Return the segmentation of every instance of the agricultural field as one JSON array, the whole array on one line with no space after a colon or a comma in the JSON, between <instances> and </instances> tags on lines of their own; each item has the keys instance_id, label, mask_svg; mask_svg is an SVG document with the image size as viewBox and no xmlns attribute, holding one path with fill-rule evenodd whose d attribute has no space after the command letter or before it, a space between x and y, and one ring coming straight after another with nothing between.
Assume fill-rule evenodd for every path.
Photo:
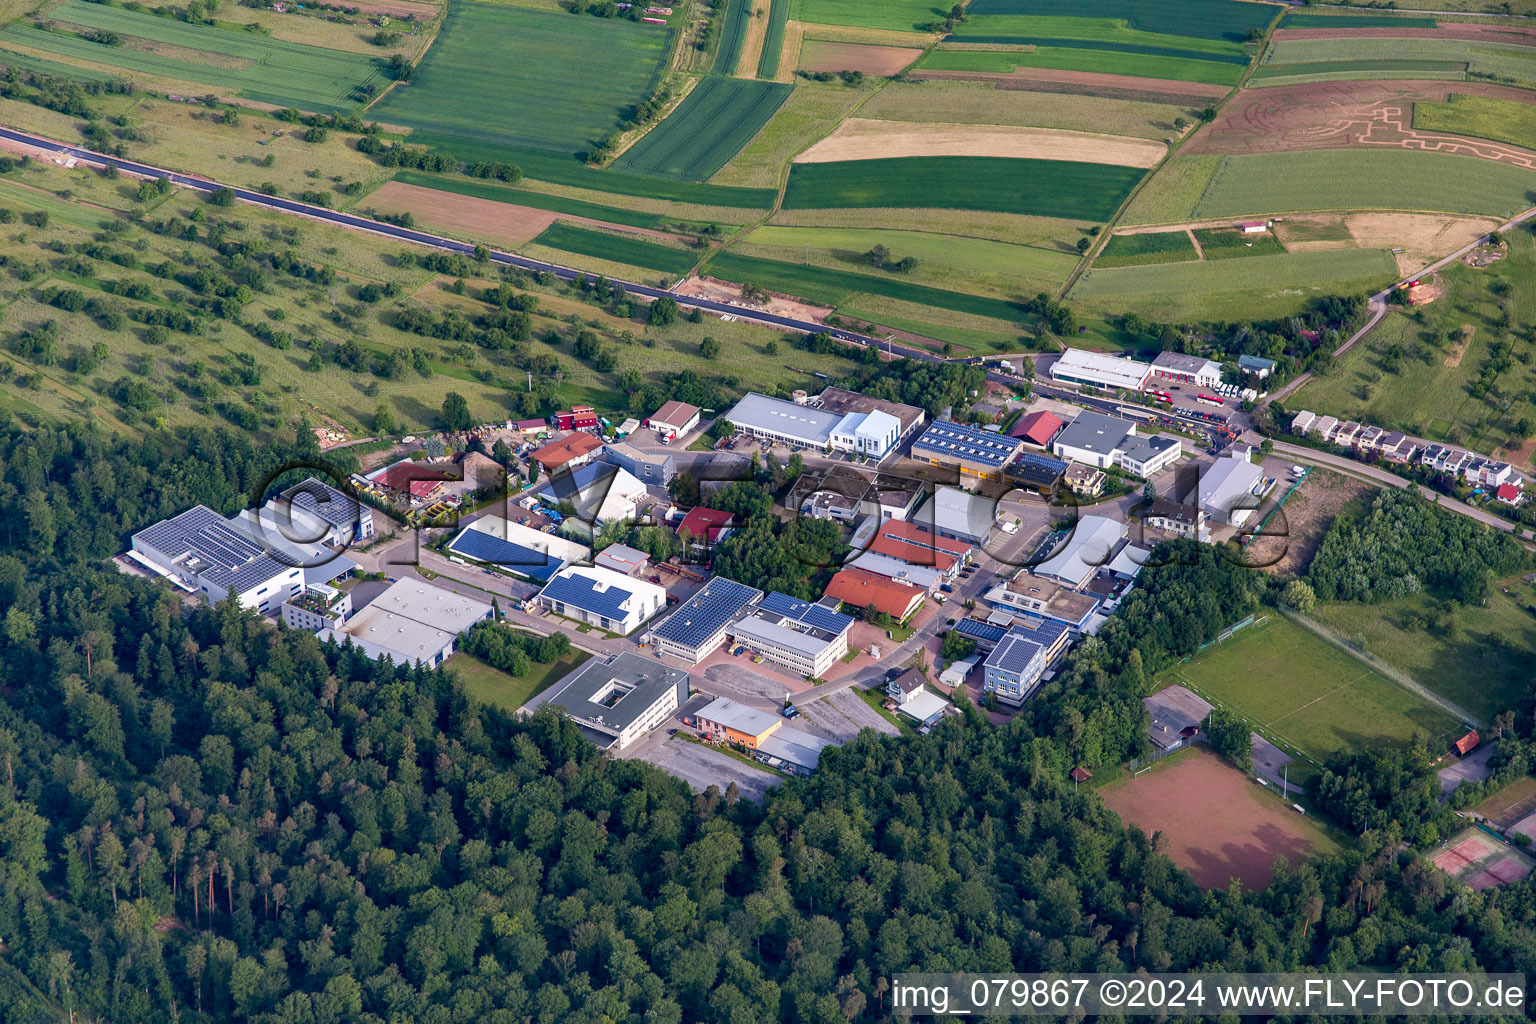
<instances>
[{"instance_id":1,"label":"agricultural field","mask_svg":"<svg viewBox=\"0 0 1536 1024\"><path fill-rule=\"evenodd\" d=\"M1157 319L1174 321L1280 317L1300 312L1318 297L1377 290L1396 278L1396 266L1390 255L1381 250L1352 249L1256 256L1241 259L1091 269L1076 280L1068 298L1088 311L1115 314L1133 311Z\"/></svg>"},{"instance_id":2,"label":"agricultural field","mask_svg":"<svg viewBox=\"0 0 1536 1024\"><path fill-rule=\"evenodd\" d=\"M779 76L781 60L784 48L786 29L792 0L768 0L771 5L764 30L765 34L760 52L756 75L758 79L772 80Z\"/></svg>"},{"instance_id":3,"label":"agricultural field","mask_svg":"<svg viewBox=\"0 0 1536 1024\"><path fill-rule=\"evenodd\" d=\"M1508 232L1509 257L1487 269L1455 264L1436 275L1445 296L1419 308L1391 313L1378 327L1342 356L1327 375L1311 379L1289 401L1290 406L1357 419L1492 453L1509 443L1522 419L1536 423L1536 369L1506 354L1511 345L1520 346L1516 331L1536 319L1536 242L1524 231ZM1471 327L1469 340L1460 338L1462 325ZM1507 311L1509 327L1502 326Z\"/></svg>"},{"instance_id":4,"label":"agricultural field","mask_svg":"<svg viewBox=\"0 0 1536 1024\"><path fill-rule=\"evenodd\" d=\"M464 177L408 171L401 171L393 178L396 182L540 210L638 228L657 228L664 219L658 214L593 203L558 195L498 185Z\"/></svg>"},{"instance_id":5,"label":"agricultural field","mask_svg":"<svg viewBox=\"0 0 1536 1024\"><path fill-rule=\"evenodd\" d=\"M731 76L737 74L743 55L743 47L750 29L752 0L730 0L725 16L713 69L716 74Z\"/></svg>"},{"instance_id":6,"label":"agricultural field","mask_svg":"<svg viewBox=\"0 0 1536 1024\"><path fill-rule=\"evenodd\" d=\"M839 125L835 131L794 158L796 163L817 163L865 159L870 153L906 157L993 157L1104 164L1145 169L1155 167L1166 154L1166 145L1155 141L1098 134L1016 126L875 120L853 117Z\"/></svg>"},{"instance_id":7,"label":"agricultural field","mask_svg":"<svg viewBox=\"0 0 1536 1024\"><path fill-rule=\"evenodd\" d=\"M1525 208L1532 183L1530 169L1490 160L1409 150L1334 149L1217 157L1206 156L1178 157L1168 166L1142 195L1127 215L1127 222L1140 224L1308 211L1394 209L1508 216Z\"/></svg>"},{"instance_id":8,"label":"agricultural field","mask_svg":"<svg viewBox=\"0 0 1536 1024\"><path fill-rule=\"evenodd\" d=\"M1301 29L1404 28L1434 28L1438 23L1434 17L1384 14L1361 14L1355 15L1312 13L1297 13L1293 10L1286 13L1280 25L1280 30Z\"/></svg>"},{"instance_id":9,"label":"agricultural field","mask_svg":"<svg viewBox=\"0 0 1536 1024\"><path fill-rule=\"evenodd\" d=\"M1371 604L1318 604L1312 616L1336 633L1362 645L1367 652L1486 721L1502 711L1519 707L1528 695L1529 666L1536 655L1532 625L1536 591L1520 578L1500 582L1484 608L1458 608L1432 594L1422 593L1398 600Z\"/></svg>"},{"instance_id":10,"label":"agricultural field","mask_svg":"<svg viewBox=\"0 0 1536 1024\"><path fill-rule=\"evenodd\" d=\"M1094 262L1096 268L1111 268L1194 261L1200 258L1188 233L1182 230L1177 231L1118 234L1110 238Z\"/></svg>"},{"instance_id":11,"label":"agricultural field","mask_svg":"<svg viewBox=\"0 0 1536 1024\"><path fill-rule=\"evenodd\" d=\"M858 111L862 117L892 121L1006 125L1068 130L1162 141L1174 133L1173 120L1181 116L1192 123L1198 114L1197 107L1081 95L1057 94L1046 97L1034 92L998 88L992 83L931 80L892 82L869 99Z\"/></svg>"},{"instance_id":12,"label":"agricultural field","mask_svg":"<svg viewBox=\"0 0 1536 1024\"><path fill-rule=\"evenodd\" d=\"M703 182L716 173L771 119L791 92L791 86L768 82L710 76L701 82L666 118L616 159L612 166L619 171L681 178L687 181Z\"/></svg>"},{"instance_id":13,"label":"agricultural field","mask_svg":"<svg viewBox=\"0 0 1536 1024\"><path fill-rule=\"evenodd\" d=\"M1077 263L1077 254L1056 249L1028 246L963 236L899 230L802 228L775 226L757 228L732 247L737 252L790 262L806 262L835 269L856 269L867 274L874 270L864 256L878 245L890 250L889 264L909 257L918 263L914 270L894 275L895 279L960 291L984 293L1009 297L1059 289Z\"/></svg>"},{"instance_id":14,"label":"agricultural field","mask_svg":"<svg viewBox=\"0 0 1536 1024\"><path fill-rule=\"evenodd\" d=\"M1453 739L1460 724L1453 717L1308 630L1273 611L1262 621L1165 672L1158 682L1183 684L1220 707L1246 718L1264 737L1318 765L1335 751L1373 744L1407 743L1419 732L1437 741Z\"/></svg>"},{"instance_id":15,"label":"agricultural field","mask_svg":"<svg viewBox=\"0 0 1536 1024\"><path fill-rule=\"evenodd\" d=\"M1469 75L1528 86L1536 83L1536 47L1491 40L1444 37L1375 37L1349 36L1332 38L1279 38L1272 43L1255 75L1256 85L1283 78L1289 81L1314 80L1317 75L1333 76L1340 73L1367 72L1383 78L1387 72L1408 79L1424 73L1465 71Z\"/></svg>"},{"instance_id":16,"label":"agricultural field","mask_svg":"<svg viewBox=\"0 0 1536 1024\"><path fill-rule=\"evenodd\" d=\"M617 125L626 109L644 98L658 77L667 36L665 27L612 19L591 18L469 0L451 5L438 36L409 84L397 84L369 113L381 122L426 130L429 144L440 138L445 148L464 159L496 159L523 164L521 156L509 156L503 147L529 148L568 154L582 152L605 138ZM490 144L485 156L460 142ZM541 176L525 166L530 177Z\"/></svg>"},{"instance_id":17,"label":"agricultural field","mask_svg":"<svg viewBox=\"0 0 1536 1024\"><path fill-rule=\"evenodd\" d=\"M1230 44L1241 44L1255 28L1261 30L1281 11L1277 6L1233 0L1183 0L1176 8L1151 0L972 0L967 9L968 25L995 17L1045 19L1071 24L1096 20L1108 24L1094 31L1169 34L1200 40L1224 41Z\"/></svg>"},{"instance_id":18,"label":"agricultural field","mask_svg":"<svg viewBox=\"0 0 1536 1024\"><path fill-rule=\"evenodd\" d=\"M698 254L634 237L579 227L559 221L542 232L533 242L544 247L624 265L658 271L674 276L685 275L698 260Z\"/></svg>"},{"instance_id":19,"label":"agricultural field","mask_svg":"<svg viewBox=\"0 0 1536 1024\"><path fill-rule=\"evenodd\" d=\"M916 64L918 68L940 71L985 72L1009 75L1021 68L1036 68L1183 81L1213 85L1237 85L1245 65L1164 55L1132 53L1072 46L1041 45L1029 50L980 50L936 48Z\"/></svg>"},{"instance_id":20,"label":"agricultural field","mask_svg":"<svg viewBox=\"0 0 1536 1024\"><path fill-rule=\"evenodd\" d=\"M800 70L811 72L859 71L870 76L893 76L908 66L924 52L916 47L909 47L837 42L827 40L807 39L801 46L798 66Z\"/></svg>"},{"instance_id":21,"label":"agricultural field","mask_svg":"<svg viewBox=\"0 0 1536 1024\"><path fill-rule=\"evenodd\" d=\"M911 32L922 31L922 27L941 18L948 7L941 8L936 0L787 0L790 4L789 17L798 22Z\"/></svg>"},{"instance_id":22,"label":"agricultural field","mask_svg":"<svg viewBox=\"0 0 1536 1024\"><path fill-rule=\"evenodd\" d=\"M1267 231L1261 234L1246 234L1237 228L1201 228L1193 230L1194 237L1205 260L1214 260L1258 256L1270 256L1287 252L1275 236Z\"/></svg>"},{"instance_id":23,"label":"agricultural field","mask_svg":"<svg viewBox=\"0 0 1536 1024\"><path fill-rule=\"evenodd\" d=\"M355 108L363 98L364 87L380 88L387 83L367 55L188 22L76 0L67 0L50 11L52 32L30 22L16 21L0 30L0 47L34 49L65 64L84 64L130 80L137 74L206 86L228 96L323 113ZM86 39L76 32L93 31L115 33L123 45L108 46Z\"/></svg>"},{"instance_id":24,"label":"agricultural field","mask_svg":"<svg viewBox=\"0 0 1536 1024\"><path fill-rule=\"evenodd\" d=\"M785 169L794 156L824 136L870 96L871 87L849 88L837 83L802 82L797 84L767 124L725 165L710 179L713 185L740 186L776 192Z\"/></svg>"},{"instance_id":25,"label":"agricultural field","mask_svg":"<svg viewBox=\"0 0 1536 1024\"><path fill-rule=\"evenodd\" d=\"M1510 100L1454 92L1444 103L1420 102L1414 104L1412 122L1414 129L1446 132L1503 142L1531 149L1536 147L1536 105Z\"/></svg>"},{"instance_id":26,"label":"agricultural field","mask_svg":"<svg viewBox=\"0 0 1536 1024\"><path fill-rule=\"evenodd\" d=\"M1090 163L982 157L920 157L797 164L791 171L783 202L785 209L818 209L851 207L920 208L956 208L1104 221L1115 212L1144 173L1141 169Z\"/></svg>"}]
</instances>

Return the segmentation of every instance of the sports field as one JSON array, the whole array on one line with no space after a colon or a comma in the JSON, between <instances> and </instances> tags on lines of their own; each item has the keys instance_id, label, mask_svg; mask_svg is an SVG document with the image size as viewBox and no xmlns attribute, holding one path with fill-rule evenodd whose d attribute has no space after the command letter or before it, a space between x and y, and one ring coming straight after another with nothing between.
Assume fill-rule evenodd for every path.
<instances>
[{"instance_id":1,"label":"sports field","mask_svg":"<svg viewBox=\"0 0 1536 1024\"><path fill-rule=\"evenodd\" d=\"M1340 149L1228 156L1211 165L1212 175L1190 209L1172 219L1196 219L1292 212L1338 210L1401 209L1509 216L1525 208L1532 185L1532 171L1514 165L1475 158L1393 148L1389 150Z\"/></svg>"},{"instance_id":2,"label":"sports field","mask_svg":"<svg viewBox=\"0 0 1536 1024\"><path fill-rule=\"evenodd\" d=\"M1488 835L1475 827L1470 827L1453 836L1430 858L1435 865L1458 880L1478 891L1522 881L1536 866L1536 861L1510 846Z\"/></svg>"},{"instance_id":3,"label":"sports field","mask_svg":"<svg viewBox=\"0 0 1536 1024\"><path fill-rule=\"evenodd\" d=\"M633 23L625 19L602 19L467 0L450 5L437 40L427 52L412 83L396 87L369 111L376 120L493 145L485 158L519 162L513 154L493 155L505 147L525 147L569 153L581 152L603 139L616 127L624 112L647 94L659 71L667 32L665 27Z\"/></svg>"},{"instance_id":4,"label":"sports field","mask_svg":"<svg viewBox=\"0 0 1536 1024\"><path fill-rule=\"evenodd\" d=\"M790 0L790 18L800 22L902 31L919 31L921 26L942 18L948 7L941 7L937 0Z\"/></svg>"},{"instance_id":5,"label":"sports field","mask_svg":"<svg viewBox=\"0 0 1536 1024\"><path fill-rule=\"evenodd\" d=\"M1113 780L1098 791L1106 806L1148 834L1161 833L1168 842L1167 856L1191 873L1197 883L1205 889L1225 888L1234 877L1249 891L1262 889L1272 880L1276 859L1284 855L1293 868L1312 858L1339 852L1340 846L1319 823L1296 812L1279 795L1258 784L1208 750L1196 747L1175 754L1140 775Z\"/></svg>"},{"instance_id":6,"label":"sports field","mask_svg":"<svg viewBox=\"0 0 1536 1024\"><path fill-rule=\"evenodd\" d=\"M1486 798L1471 809L1475 813L1486 817L1492 824L1501 829L1511 827L1536 811L1536 777L1523 776Z\"/></svg>"},{"instance_id":7,"label":"sports field","mask_svg":"<svg viewBox=\"0 0 1536 1024\"><path fill-rule=\"evenodd\" d=\"M1188 234L1181 231L1153 232L1113 236L1095 260L1094 266L1100 268L1126 267L1198 260L1199 256Z\"/></svg>"},{"instance_id":8,"label":"sports field","mask_svg":"<svg viewBox=\"0 0 1536 1024\"><path fill-rule=\"evenodd\" d=\"M1166 671L1159 681L1183 683L1207 699L1246 718L1261 734L1319 764L1338 749L1355 749L1368 744L1409 742L1418 731L1436 740L1452 738L1461 723L1285 617L1271 612L1263 623L1246 628L1231 638Z\"/></svg>"},{"instance_id":9,"label":"sports field","mask_svg":"<svg viewBox=\"0 0 1536 1024\"><path fill-rule=\"evenodd\" d=\"M705 181L732 158L776 112L793 89L789 85L734 78L710 77L701 82L674 111L612 163L616 170L681 178L688 181Z\"/></svg>"},{"instance_id":10,"label":"sports field","mask_svg":"<svg viewBox=\"0 0 1536 1024\"><path fill-rule=\"evenodd\" d=\"M698 256L687 251L631 237L579 227L558 221L533 240L535 244L611 262L660 271L676 276L684 275L697 262Z\"/></svg>"},{"instance_id":11,"label":"sports field","mask_svg":"<svg viewBox=\"0 0 1536 1024\"><path fill-rule=\"evenodd\" d=\"M1112 215L1145 172L1135 168L1088 163L983 157L927 157L843 161L796 165L791 171L783 203L785 209L816 209L862 207L901 208L956 208L1102 221Z\"/></svg>"},{"instance_id":12,"label":"sports field","mask_svg":"<svg viewBox=\"0 0 1536 1024\"><path fill-rule=\"evenodd\" d=\"M331 112L356 105L358 87L368 83L382 85L382 78L367 55L286 41L257 34L195 24L80 0L67 0L49 13L60 29L49 32L21 20L0 29L0 43L17 44L58 56L65 63L81 61L120 69L130 79L134 72L209 86L252 100L320 112ZM115 33L125 45L104 46L66 30L65 25Z\"/></svg>"},{"instance_id":13,"label":"sports field","mask_svg":"<svg viewBox=\"0 0 1536 1024\"><path fill-rule=\"evenodd\" d=\"M1527 148L1536 148L1536 105L1510 100L1464 94L1452 94L1446 103L1416 102L1413 108L1412 125L1415 129L1446 132L1503 142Z\"/></svg>"},{"instance_id":14,"label":"sports field","mask_svg":"<svg viewBox=\"0 0 1536 1024\"><path fill-rule=\"evenodd\" d=\"M979 50L935 49L919 61L917 67L935 70L1009 74L1020 68L1039 68L1185 81L1216 85L1236 85L1245 69L1239 64L1175 56L1135 53L1068 45L1040 45L1031 50Z\"/></svg>"}]
</instances>

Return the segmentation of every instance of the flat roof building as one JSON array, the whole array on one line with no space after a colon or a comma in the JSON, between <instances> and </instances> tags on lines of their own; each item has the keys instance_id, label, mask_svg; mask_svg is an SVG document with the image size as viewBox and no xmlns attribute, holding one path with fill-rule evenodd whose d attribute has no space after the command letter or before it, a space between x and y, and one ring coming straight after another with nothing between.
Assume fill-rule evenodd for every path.
<instances>
[{"instance_id":1,"label":"flat roof building","mask_svg":"<svg viewBox=\"0 0 1536 1024\"><path fill-rule=\"evenodd\" d=\"M1032 569L1035 575L1057 580L1074 589L1082 588L1099 570L1110 565L1125 536L1127 524L1103 516L1089 515L1080 518L1065 539L1049 558Z\"/></svg>"},{"instance_id":2,"label":"flat roof building","mask_svg":"<svg viewBox=\"0 0 1536 1024\"><path fill-rule=\"evenodd\" d=\"M1177 439L1155 436L1142 438L1134 421L1084 410L1052 443L1053 452L1064 459L1101 469L1120 467L1141 476L1150 476L1176 460L1183 450Z\"/></svg>"},{"instance_id":3,"label":"flat roof building","mask_svg":"<svg viewBox=\"0 0 1536 1024\"><path fill-rule=\"evenodd\" d=\"M1066 461L1034 451L1023 450L1004 468L1004 478L1007 483L1031 488L1044 493L1050 493L1063 478L1071 465Z\"/></svg>"},{"instance_id":4,"label":"flat roof building","mask_svg":"<svg viewBox=\"0 0 1536 1024\"><path fill-rule=\"evenodd\" d=\"M772 592L765 596L757 610L738 621L732 628L733 638L759 653L767 660L808 678L821 678L848 650L847 638L855 619L823 604L804 601L779 592Z\"/></svg>"},{"instance_id":5,"label":"flat roof building","mask_svg":"<svg viewBox=\"0 0 1536 1024\"><path fill-rule=\"evenodd\" d=\"M644 552L624 544L611 544L595 555L593 559L594 565L626 575L636 575L644 571L649 562L649 556Z\"/></svg>"},{"instance_id":6,"label":"flat roof building","mask_svg":"<svg viewBox=\"0 0 1536 1024\"><path fill-rule=\"evenodd\" d=\"M856 392L830 386L825 388L815 401L822 409L840 414L879 412L892 416L898 421L900 438L907 436L926 422L926 413L922 408L898 402L872 397Z\"/></svg>"},{"instance_id":7,"label":"flat roof building","mask_svg":"<svg viewBox=\"0 0 1536 1024\"><path fill-rule=\"evenodd\" d=\"M567 564L590 561L590 548L554 534L548 534L488 513L479 517L450 542L448 549L451 555L544 584Z\"/></svg>"},{"instance_id":8,"label":"flat roof building","mask_svg":"<svg viewBox=\"0 0 1536 1024\"><path fill-rule=\"evenodd\" d=\"M749 706L728 698L716 698L692 716L692 721L707 738L745 748L755 758L771 767L807 777L815 771L822 751L833 744L787 725L781 717Z\"/></svg>"},{"instance_id":9,"label":"flat roof building","mask_svg":"<svg viewBox=\"0 0 1536 1024\"><path fill-rule=\"evenodd\" d=\"M430 667L439 665L454 653L457 637L476 623L492 619L495 611L491 605L429 584L412 577L402 577L339 628L328 627L316 633L322 641L333 640L340 645L350 642L374 659L388 657L397 664L408 665L420 662Z\"/></svg>"},{"instance_id":10,"label":"flat roof building","mask_svg":"<svg viewBox=\"0 0 1536 1024\"><path fill-rule=\"evenodd\" d=\"M1050 369L1052 379L1114 390L1141 390L1153 370L1150 365L1125 358L1068 348Z\"/></svg>"},{"instance_id":11,"label":"flat roof building","mask_svg":"<svg viewBox=\"0 0 1536 1024\"><path fill-rule=\"evenodd\" d=\"M1216 522L1239 527L1248 520L1258 508L1264 476L1262 467L1251 462L1245 449L1233 449L1219 457L1200 479L1198 488L1200 507Z\"/></svg>"},{"instance_id":12,"label":"flat roof building","mask_svg":"<svg viewBox=\"0 0 1536 1024\"><path fill-rule=\"evenodd\" d=\"M991 537L997 515L997 502L986 497L952 487L937 487L932 496L919 512L915 522L920 526L931 530L940 536L959 539L979 547L985 545Z\"/></svg>"},{"instance_id":13,"label":"flat roof building","mask_svg":"<svg viewBox=\"0 0 1536 1024\"><path fill-rule=\"evenodd\" d=\"M1199 387L1213 387L1222 382L1221 365L1208 358L1169 351L1164 351L1152 361L1153 373L1158 378L1194 384Z\"/></svg>"},{"instance_id":14,"label":"flat roof building","mask_svg":"<svg viewBox=\"0 0 1536 1024\"><path fill-rule=\"evenodd\" d=\"M934 422L911 447L912 458L925 460L932 465L958 468L962 484L977 480L1001 480L1003 468L1019 450L1023 442L1019 439L944 420Z\"/></svg>"},{"instance_id":15,"label":"flat roof building","mask_svg":"<svg viewBox=\"0 0 1536 1024\"><path fill-rule=\"evenodd\" d=\"M622 751L651 730L661 725L688 697L691 682L689 673L629 652L621 652L605 660L591 659L563 680L548 701L564 709L585 735L602 749L614 752Z\"/></svg>"},{"instance_id":16,"label":"flat roof building","mask_svg":"<svg viewBox=\"0 0 1536 1024\"><path fill-rule=\"evenodd\" d=\"M756 438L797 448L846 451L879 461L895 450L902 436L902 420L881 409L841 413L811 405L778 399L752 392L744 396L724 417L737 429Z\"/></svg>"},{"instance_id":17,"label":"flat roof building","mask_svg":"<svg viewBox=\"0 0 1536 1024\"><path fill-rule=\"evenodd\" d=\"M707 581L703 587L651 630L650 637L659 652L696 664L717 649L724 640L734 622L764 598L761 591L729 579L717 576Z\"/></svg>"},{"instance_id":18,"label":"flat roof building","mask_svg":"<svg viewBox=\"0 0 1536 1024\"><path fill-rule=\"evenodd\" d=\"M265 613L278 608L303 591L305 583L303 566L290 560L279 560L265 547L233 528L228 521L206 506L200 505L141 530L132 536L129 557L184 590L201 594L207 602L214 605L232 595L240 605Z\"/></svg>"},{"instance_id":19,"label":"flat roof building","mask_svg":"<svg viewBox=\"0 0 1536 1024\"><path fill-rule=\"evenodd\" d=\"M644 451L630 444L623 442L609 445L604 449L603 460L609 464L620 468L647 485L666 487L675 475L675 464L671 452L656 453Z\"/></svg>"},{"instance_id":20,"label":"flat roof building","mask_svg":"<svg viewBox=\"0 0 1536 1024\"><path fill-rule=\"evenodd\" d=\"M557 614L593 625L612 633L628 635L665 608L668 594L661 586L601 567L572 566L559 571L535 598L538 605Z\"/></svg>"},{"instance_id":21,"label":"flat roof building","mask_svg":"<svg viewBox=\"0 0 1536 1024\"><path fill-rule=\"evenodd\" d=\"M1021 570L1013 578L990 589L985 595L985 600L997 607L1022 612L1056 621L1080 632L1084 630L1100 603L1098 597L1071 589L1050 578L1032 575L1026 570Z\"/></svg>"},{"instance_id":22,"label":"flat roof building","mask_svg":"<svg viewBox=\"0 0 1536 1024\"><path fill-rule=\"evenodd\" d=\"M865 550L852 552L845 563L847 567L870 573L919 588L929 594L946 578L946 574L930 566L910 563L902 559Z\"/></svg>"}]
</instances>

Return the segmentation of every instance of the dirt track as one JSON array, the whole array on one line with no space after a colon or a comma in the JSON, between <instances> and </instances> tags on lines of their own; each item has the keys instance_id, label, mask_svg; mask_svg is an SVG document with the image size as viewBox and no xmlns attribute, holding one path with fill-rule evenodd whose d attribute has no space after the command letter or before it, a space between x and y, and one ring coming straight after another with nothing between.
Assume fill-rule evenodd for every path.
<instances>
[{"instance_id":1,"label":"dirt track","mask_svg":"<svg viewBox=\"0 0 1536 1024\"><path fill-rule=\"evenodd\" d=\"M832 134L795 157L795 163L816 163L882 157L951 156L1020 157L1150 168L1162 159L1167 147L1155 141L1089 133L1025 127L960 124L940 124L853 118L842 123Z\"/></svg>"}]
</instances>

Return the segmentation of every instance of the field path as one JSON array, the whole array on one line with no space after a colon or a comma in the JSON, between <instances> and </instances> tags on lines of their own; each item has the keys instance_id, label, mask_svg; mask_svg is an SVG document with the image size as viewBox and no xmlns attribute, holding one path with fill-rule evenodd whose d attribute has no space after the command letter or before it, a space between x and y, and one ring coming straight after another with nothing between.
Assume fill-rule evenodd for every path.
<instances>
[{"instance_id":1,"label":"field path","mask_svg":"<svg viewBox=\"0 0 1536 1024\"><path fill-rule=\"evenodd\" d=\"M1185 232L1196 252L1199 259L1203 261L1205 258L1202 248L1192 228L1186 227Z\"/></svg>"}]
</instances>

